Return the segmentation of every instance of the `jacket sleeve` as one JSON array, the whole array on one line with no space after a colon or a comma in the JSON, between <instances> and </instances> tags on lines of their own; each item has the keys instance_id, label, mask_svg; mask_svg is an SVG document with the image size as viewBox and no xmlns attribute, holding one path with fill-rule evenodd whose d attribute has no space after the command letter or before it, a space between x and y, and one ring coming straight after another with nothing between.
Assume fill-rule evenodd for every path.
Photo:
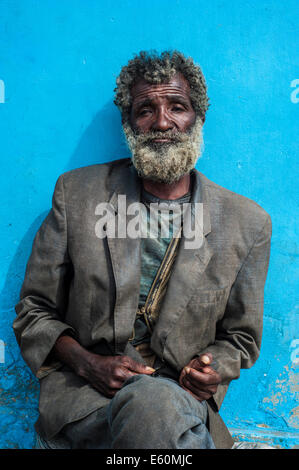
<instances>
[{"instance_id":1,"label":"jacket sleeve","mask_svg":"<svg viewBox=\"0 0 299 470\"><path fill-rule=\"evenodd\" d=\"M23 357L35 375L40 378L48 374L52 370L61 367L60 363L49 363L49 354L59 336L66 331L70 334L75 334L74 330L63 321L68 295L68 284L72 268L67 249L67 222L66 217L63 184L63 179L61 175L56 184L52 202L52 208L36 235L33 245L32 252L27 265L26 272L20 295L20 300L15 308L17 317L13 323L13 329Z\"/></svg>"},{"instance_id":2,"label":"jacket sleeve","mask_svg":"<svg viewBox=\"0 0 299 470\"><path fill-rule=\"evenodd\" d=\"M223 317L217 324L215 342L200 353L209 352L213 355L212 367L220 374L222 381L213 397L219 410L230 381L239 377L241 368L250 368L258 358L261 345L263 322L264 287L266 279L270 255L271 223L270 217L267 213L267 219L257 236L247 256L240 269L230 292L225 313Z\"/></svg>"}]
</instances>

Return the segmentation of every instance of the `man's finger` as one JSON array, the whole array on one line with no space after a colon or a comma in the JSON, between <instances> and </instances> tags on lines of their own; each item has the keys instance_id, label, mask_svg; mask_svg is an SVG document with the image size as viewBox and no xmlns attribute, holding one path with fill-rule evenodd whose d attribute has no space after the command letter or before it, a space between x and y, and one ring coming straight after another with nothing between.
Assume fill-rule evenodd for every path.
<instances>
[{"instance_id":1,"label":"man's finger","mask_svg":"<svg viewBox=\"0 0 299 470\"><path fill-rule=\"evenodd\" d=\"M115 374L111 377L109 384L110 388L121 388L124 382L133 376L137 375L137 373L132 371L127 368L123 367L121 367L121 368L117 370Z\"/></svg>"},{"instance_id":2,"label":"man's finger","mask_svg":"<svg viewBox=\"0 0 299 470\"><path fill-rule=\"evenodd\" d=\"M209 353L205 353L207 354L204 354L200 356L199 357L199 358L203 364L208 365L212 362L212 355Z\"/></svg>"},{"instance_id":3,"label":"man's finger","mask_svg":"<svg viewBox=\"0 0 299 470\"><path fill-rule=\"evenodd\" d=\"M208 374L213 374L215 373L214 369L210 368L212 367L207 366L205 368L204 366L201 370L201 372Z\"/></svg>"},{"instance_id":4,"label":"man's finger","mask_svg":"<svg viewBox=\"0 0 299 470\"><path fill-rule=\"evenodd\" d=\"M187 374L189 373L191 368L195 370L199 370L201 372L209 374L212 374L216 371L210 367L209 366L197 368L195 367L185 366L187 367L184 367L182 372L185 374L187 373Z\"/></svg>"},{"instance_id":5,"label":"man's finger","mask_svg":"<svg viewBox=\"0 0 299 470\"><path fill-rule=\"evenodd\" d=\"M207 400L212 396L212 392L208 390L200 390L195 387L188 381L187 377L186 377L183 382L183 388L187 391L192 394L192 396L198 400L202 401L203 400Z\"/></svg>"},{"instance_id":6,"label":"man's finger","mask_svg":"<svg viewBox=\"0 0 299 470\"><path fill-rule=\"evenodd\" d=\"M156 371L155 370L155 369L137 362L131 358L128 358L127 364L127 368L134 372L141 374L151 374Z\"/></svg>"},{"instance_id":7,"label":"man's finger","mask_svg":"<svg viewBox=\"0 0 299 470\"><path fill-rule=\"evenodd\" d=\"M211 353L202 353L196 360L196 361L200 367L204 367L209 365L212 363L213 359L213 357Z\"/></svg>"},{"instance_id":8,"label":"man's finger","mask_svg":"<svg viewBox=\"0 0 299 470\"><path fill-rule=\"evenodd\" d=\"M214 373L204 373L195 369L191 368L189 368L189 373L186 374L189 380L195 385L199 383L201 383L205 385L217 385L221 382L219 374L215 371L212 372Z\"/></svg>"},{"instance_id":9,"label":"man's finger","mask_svg":"<svg viewBox=\"0 0 299 470\"><path fill-rule=\"evenodd\" d=\"M183 379L186 374L185 368L183 368L180 375L179 379L179 383L182 387L183 383Z\"/></svg>"}]
</instances>

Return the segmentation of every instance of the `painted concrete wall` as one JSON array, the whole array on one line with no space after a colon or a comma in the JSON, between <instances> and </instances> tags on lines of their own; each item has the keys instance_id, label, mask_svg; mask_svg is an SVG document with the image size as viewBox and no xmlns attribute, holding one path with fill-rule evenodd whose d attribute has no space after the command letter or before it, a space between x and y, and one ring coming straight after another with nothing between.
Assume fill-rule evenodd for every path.
<instances>
[{"instance_id":1,"label":"painted concrete wall","mask_svg":"<svg viewBox=\"0 0 299 470\"><path fill-rule=\"evenodd\" d=\"M260 358L253 368L241 373L241 378L233 383L223 405L222 415L237 438L244 439L259 439L287 448L299 444L298 393L299 334L298 325L298 221L296 210L298 206L298 145L296 141L299 104L298 47L298 2L294 0L232 0L228 2L217 0L102 0L0 0L0 89L1 183L0 280L1 284L0 327L0 448L30 448L33 444L33 423L37 415L38 383L22 360L11 327L15 315L14 310L34 235L50 206L53 188L58 175L73 168L128 156L121 133L120 118L112 102L115 79L121 67L134 53L144 49L159 49L176 48L194 57L201 65L206 76L211 104L205 126L205 152L197 167L218 184L256 200L271 214L273 222L272 256L265 294L265 315L263 344Z\"/></svg>"}]
</instances>

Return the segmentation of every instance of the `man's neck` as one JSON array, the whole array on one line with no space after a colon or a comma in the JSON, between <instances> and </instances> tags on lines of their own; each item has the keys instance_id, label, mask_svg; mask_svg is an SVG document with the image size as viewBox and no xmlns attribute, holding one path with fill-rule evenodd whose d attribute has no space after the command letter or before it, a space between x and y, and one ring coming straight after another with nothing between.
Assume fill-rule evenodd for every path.
<instances>
[{"instance_id":1,"label":"man's neck","mask_svg":"<svg viewBox=\"0 0 299 470\"><path fill-rule=\"evenodd\" d=\"M190 185L190 174L186 174L179 180L175 182L170 184L162 183L157 182L143 179L143 186L146 191L161 199L175 200L185 195L189 191Z\"/></svg>"}]
</instances>

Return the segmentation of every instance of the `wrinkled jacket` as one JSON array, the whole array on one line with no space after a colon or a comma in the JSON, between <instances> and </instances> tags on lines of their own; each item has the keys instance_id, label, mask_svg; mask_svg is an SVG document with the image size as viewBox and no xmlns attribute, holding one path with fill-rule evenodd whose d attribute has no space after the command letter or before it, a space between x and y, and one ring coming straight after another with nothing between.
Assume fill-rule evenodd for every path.
<instances>
[{"instance_id":1,"label":"wrinkled jacket","mask_svg":"<svg viewBox=\"0 0 299 470\"><path fill-rule=\"evenodd\" d=\"M98 238L94 229L99 216L95 214L97 205L102 202L109 202L112 212L117 213L118 194L126 195L127 204L140 200L141 183L129 159L121 160L77 169L61 175L55 186L52 209L36 235L16 311L17 315L13 327L24 359L40 381L39 418L35 427L44 437L51 438L66 424L82 418L108 403L110 399L103 396L66 366L59 364L47 364L47 358L58 337L65 331L71 332L84 348L100 354L126 354L143 363L141 356L128 342L132 331L138 304L140 277L140 239L120 238ZM239 377L241 368L250 368L258 357L261 344L264 288L269 258L271 230L271 221L269 216L257 203L216 185L195 169L195 181L191 201L203 203L203 245L198 249L186 249L182 239L159 318L151 339L151 347L166 367L178 374L191 359L203 352L211 352L214 360L213 366L220 374L222 382L213 398L209 400L209 428L217 448L232 447L233 441L218 412L230 381Z\"/></svg>"}]
</instances>

